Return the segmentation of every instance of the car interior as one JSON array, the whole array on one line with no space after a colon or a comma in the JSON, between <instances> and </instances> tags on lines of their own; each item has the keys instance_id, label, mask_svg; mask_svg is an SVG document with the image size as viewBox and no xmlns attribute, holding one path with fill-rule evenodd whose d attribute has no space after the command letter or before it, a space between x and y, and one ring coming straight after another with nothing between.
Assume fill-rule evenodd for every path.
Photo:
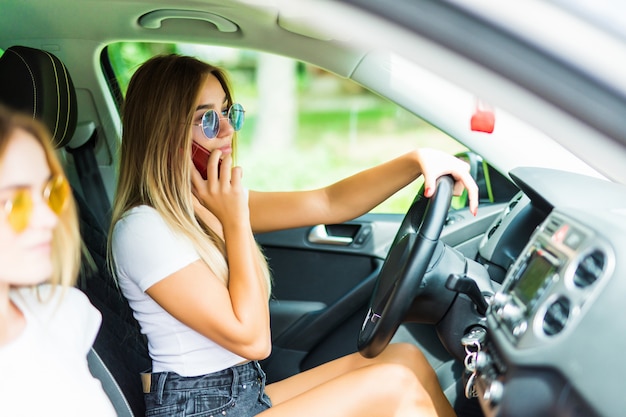
<instances>
[{"instance_id":1,"label":"car interior","mask_svg":"<svg viewBox=\"0 0 626 417\"><path fill-rule=\"evenodd\" d=\"M90 1L90 6L73 4L86 18L75 28L33 27L33 36L2 29L6 20L31 11L33 24L55 16L50 7L73 2L57 0L42 6L29 2L11 7L0 21L0 102L36 117L47 125L68 172L78 206L84 246L83 268L77 285L103 314L103 324L88 358L93 375L100 379L119 416L145 415L140 373L150 369L147 342L106 265L108 218L115 177L115 150L120 128L119 111L124 99L111 71L105 45L120 40L179 41L245 47L303 59L388 97L463 142L469 149L458 155L468 162L481 191L479 214L473 217L466 205L451 207L452 190L450 178L440 179L434 198L425 199L420 189L403 216L372 212L348 222L260 234L256 237L271 265L275 285L270 306L273 352L263 363L270 383L357 350L367 357L377 356L390 342L408 342L419 346L435 369L442 388L459 416L622 416L626 400L615 392L626 370L619 358L626 347L626 326L619 318L626 288L620 253L626 253L626 193L624 119L617 117L626 106L626 88L619 83L609 86L607 72L595 75L561 56L543 58L541 47L525 55L509 79L493 76L504 49L482 50L470 60L473 48L462 49L436 25L439 8L446 8L445 18L472 33L474 42L497 35L514 38L514 25L503 30L504 17L494 25L481 7L472 13L455 2L403 2L387 7L368 1L310 2L318 13L336 6L337 13L321 24L277 3L255 5L245 1L185 1L176 6L157 1L115 2L116 12L106 2ZM459 113L459 102L436 105L443 95L427 91L429 84L456 90L427 71L421 73L411 62L416 50L429 65L466 63L461 78L489 74L491 90L477 81L474 89L490 91L495 103L506 94L519 98L519 103L496 109L496 133L468 132L469 116ZM551 75L547 84L525 85L521 70L530 62L534 73ZM587 96L590 110L584 111L572 104L569 88ZM536 117L541 130L507 118L517 109L526 121ZM120 25L103 34L106 25L95 25L99 13ZM624 44L609 44L614 57L626 56ZM512 41L518 49L535 47L531 38ZM522 148L533 144L541 155L525 155ZM458 118L466 121L462 128L442 120ZM431 98L432 108L424 100L413 102L415 93ZM405 78L395 79L391 69L401 68ZM496 140L500 134L521 138L513 141ZM337 24L338 17L355 16L354 21ZM446 56L452 49L468 62ZM370 22L373 29L367 35L359 31ZM485 59L485 68L477 68L478 55ZM352 43L353 33L362 33L363 38ZM427 43L441 42L445 47L440 50ZM505 57L509 64L523 55ZM126 17L127 21L113 19L115 13ZM359 5L362 15L351 10Z\"/></svg>"}]
</instances>

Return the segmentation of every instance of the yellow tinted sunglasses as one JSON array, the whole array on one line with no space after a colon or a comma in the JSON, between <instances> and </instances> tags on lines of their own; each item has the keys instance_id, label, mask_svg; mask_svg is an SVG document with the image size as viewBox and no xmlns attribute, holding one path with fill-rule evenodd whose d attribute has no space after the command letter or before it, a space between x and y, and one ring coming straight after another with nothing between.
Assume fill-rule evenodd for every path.
<instances>
[{"instance_id":1,"label":"yellow tinted sunglasses","mask_svg":"<svg viewBox=\"0 0 626 417\"><path fill-rule=\"evenodd\" d=\"M0 205L4 210L9 224L16 233L24 231L28 225L34 208L34 203L31 188L19 188L11 198ZM70 194L70 187L68 182L64 176L56 175L47 182L42 190L42 197L49 207L57 216L61 214L67 205L68 198Z\"/></svg>"}]
</instances>

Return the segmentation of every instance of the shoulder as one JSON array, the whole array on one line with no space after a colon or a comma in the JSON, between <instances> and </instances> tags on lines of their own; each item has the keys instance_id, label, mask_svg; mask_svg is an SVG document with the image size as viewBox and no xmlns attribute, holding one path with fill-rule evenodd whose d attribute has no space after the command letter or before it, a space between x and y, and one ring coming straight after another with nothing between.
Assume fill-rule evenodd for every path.
<instances>
[{"instance_id":1,"label":"shoulder","mask_svg":"<svg viewBox=\"0 0 626 417\"><path fill-rule=\"evenodd\" d=\"M57 311L65 312L69 311L74 312L82 312L95 309L85 294L76 288L72 287L64 287L48 284L43 284L36 287L26 287L13 290L11 298L21 307L33 313L53 313Z\"/></svg>"},{"instance_id":2,"label":"shoulder","mask_svg":"<svg viewBox=\"0 0 626 417\"><path fill-rule=\"evenodd\" d=\"M86 295L76 288L71 287L67 288L46 284L33 288L24 288L16 290L11 297L23 311L27 318L28 325L39 326L45 331L59 340L76 340L75 345L81 354L86 354L89 348L93 343L101 325L102 318L101 314L91 303Z\"/></svg>"},{"instance_id":3,"label":"shoulder","mask_svg":"<svg viewBox=\"0 0 626 417\"><path fill-rule=\"evenodd\" d=\"M112 247L115 254L117 254L133 247L139 243L145 244L147 242L167 242L178 236L169 226L160 214L154 208L147 206L138 206L125 213L120 220L118 220L114 226L112 236Z\"/></svg>"},{"instance_id":4,"label":"shoulder","mask_svg":"<svg viewBox=\"0 0 626 417\"><path fill-rule=\"evenodd\" d=\"M102 318L100 311L96 309L85 294L76 288L71 287L63 291L58 291L59 295L62 299L60 301L61 306L57 324L58 328L63 332L68 332L76 336L77 342L77 346L81 354L86 354L93 344L100 329Z\"/></svg>"},{"instance_id":5,"label":"shoulder","mask_svg":"<svg viewBox=\"0 0 626 417\"><path fill-rule=\"evenodd\" d=\"M112 236L112 244L114 252L117 253L129 246L134 246L139 243L153 247L155 245L184 244L190 240L182 233L173 229L156 209L143 205L135 207L128 211L118 220L114 226Z\"/></svg>"},{"instance_id":6,"label":"shoulder","mask_svg":"<svg viewBox=\"0 0 626 417\"><path fill-rule=\"evenodd\" d=\"M162 215L157 210L150 206L142 205L133 208L127 211L114 225L112 237L114 243L122 237L134 236L139 238L152 237L161 237L165 235L179 238L183 236L181 233L177 233L166 221Z\"/></svg>"},{"instance_id":7,"label":"shoulder","mask_svg":"<svg viewBox=\"0 0 626 417\"><path fill-rule=\"evenodd\" d=\"M136 229L142 227L146 227L163 224L164 226L165 222L156 209L146 205L142 205L133 208L127 211L116 223L114 227L114 234L122 232L130 228Z\"/></svg>"},{"instance_id":8,"label":"shoulder","mask_svg":"<svg viewBox=\"0 0 626 417\"><path fill-rule=\"evenodd\" d=\"M145 206L140 206L130 210L115 224L111 240L112 253L117 275L121 280L129 278L136 283L144 290L157 281L198 259L199 255L193 243L186 235L171 228L157 211L153 208Z\"/></svg>"}]
</instances>

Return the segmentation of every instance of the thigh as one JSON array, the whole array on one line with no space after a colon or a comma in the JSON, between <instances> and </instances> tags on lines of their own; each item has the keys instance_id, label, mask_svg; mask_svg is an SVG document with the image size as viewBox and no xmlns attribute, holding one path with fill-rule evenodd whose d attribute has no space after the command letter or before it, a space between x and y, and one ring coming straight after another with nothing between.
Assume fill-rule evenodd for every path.
<instances>
[{"instance_id":1,"label":"thigh","mask_svg":"<svg viewBox=\"0 0 626 417\"><path fill-rule=\"evenodd\" d=\"M435 409L429 395L418 382L414 374L406 367L393 364L371 364L336 376L279 403L273 401L273 407L260 414L261 417L315 416L338 417L381 417L401 415L418 415L422 417L436 417ZM304 386L307 373L319 379L319 368L317 372L307 371L295 379ZM281 387L276 388L276 383L269 386L276 389L267 391L271 396L281 392ZM321 366L327 369L333 362ZM346 360L339 359L341 367ZM285 380L282 389L290 383ZM334 373L328 370L326 376Z\"/></svg>"},{"instance_id":2,"label":"thigh","mask_svg":"<svg viewBox=\"0 0 626 417\"><path fill-rule=\"evenodd\" d=\"M375 364L399 364L405 366L416 373L421 383L427 386L431 385L436 379L434 372L424 356L417 347L405 343L389 345L380 355L375 358L369 359L365 358L358 353L351 354L321 365L288 378L268 385L266 390L274 405L278 404L333 379L358 369Z\"/></svg>"}]
</instances>

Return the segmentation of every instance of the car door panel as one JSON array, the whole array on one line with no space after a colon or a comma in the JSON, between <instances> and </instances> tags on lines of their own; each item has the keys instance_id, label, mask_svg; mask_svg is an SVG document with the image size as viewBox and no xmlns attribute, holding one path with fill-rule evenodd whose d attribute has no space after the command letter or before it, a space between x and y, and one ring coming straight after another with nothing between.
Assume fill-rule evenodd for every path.
<instances>
[{"instance_id":1,"label":"car door panel","mask_svg":"<svg viewBox=\"0 0 626 417\"><path fill-rule=\"evenodd\" d=\"M273 291L270 307L272 325L273 353L264 363L270 381L274 381L355 351L357 336L368 306L371 293L386 255L404 216L400 214L367 214L352 221L337 225L322 225L261 234L256 236L268 260L273 276ZM484 232L503 208L499 205L482 207L477 216L472 216L467 209L454 211L454 220L445 228L441 239L465 252L475 251Z\"/></svg>"}]
</instances>

